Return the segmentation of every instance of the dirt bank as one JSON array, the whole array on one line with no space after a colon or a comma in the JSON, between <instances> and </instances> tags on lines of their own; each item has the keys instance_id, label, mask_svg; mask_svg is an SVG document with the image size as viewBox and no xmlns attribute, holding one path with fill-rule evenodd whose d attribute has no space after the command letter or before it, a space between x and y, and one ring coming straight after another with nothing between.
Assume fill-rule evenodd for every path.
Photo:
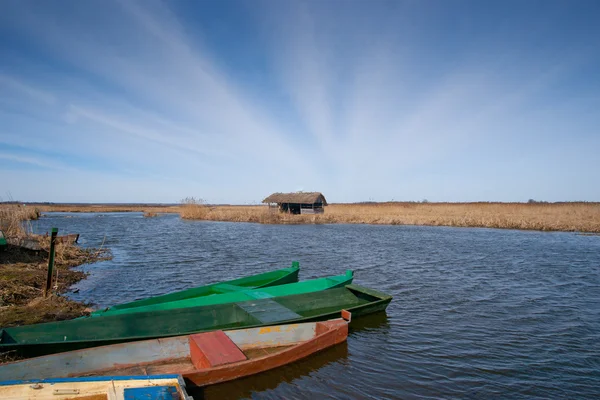
<instances>
[{"instance_id":1,"label":"dirt bank","mask_svg":"<svg viewBox=\"0 0 600 400\"><path fill-rule=\"evenodd\" d=\"M6 327L70 319L87 314L88 305L70 300L62 296L73 284L85 278L86 274L72 268L88 263L110 258L110 254L107 250L83 249L75 245L57 244L53 280L52 294L47 298L42 297L47 276L48 254L45 250L34 252L11 246L5 251L0 253L0 327ZM41 241L42 248L48 248L47 239Z\"/></svg>"}]
</instances>

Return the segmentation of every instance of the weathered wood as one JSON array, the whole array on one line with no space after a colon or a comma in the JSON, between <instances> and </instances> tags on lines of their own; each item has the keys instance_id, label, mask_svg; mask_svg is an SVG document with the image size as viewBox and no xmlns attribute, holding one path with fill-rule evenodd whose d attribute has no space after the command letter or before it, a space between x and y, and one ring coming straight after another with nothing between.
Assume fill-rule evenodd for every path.
<instances>
[{"instance_id":1,"label":"weathered wood","mask_svg":"<svg viewBox=\"0 0 600 400\"><path fill-rule=\"evenodd\" d=\"M339 318L326 321L272 326L176 337L99 347L14 362L0 367L0 379L24 379L41 374L48 374L53 377L91 375L105 375L118 376L136 374L181 374L188 380L199 386L231 380L265 371L293 362L344 341L347 337L350 314L344 311L345 318Z\"/></svg>"},{"instance_id":2,"label":"weathered wood","mask_svg":"<svg viewBox=\"0 0 600 400\"><path fill-rule=\"evenodd\" d=\"M7 244L13 246L22 248L27 250L36 251L40 251L41 247L39 243L36 239L28 238L7 238Z\"/></svg>"},{"instance_id":3,"label":"weathered wood","mask_svg":"<svg viewBox=\"0 0 600 400\"><path fill-rule=\"evenodd\" d=\"M191 361L197 369L209 368L230 363L245 361L247 358L231 339L222 331L216 331L190 335L189 338Z\"/></svg>"},{"instance_id":4,"label":"weathered wood","mask_svg":"<svg viewBox=\"0 0 600 400\"><path fill-rule=\"evenodd\" d=\"M315 214L322 214L324 213L324 209L322 208L301 208L301 214L306 214L310 215Z\"/></svg>"},{"instance_id":5,"label":"weathered wood","mask_svg":"<svg viewBox=\"0 0 600 400\"><path fill-rule=\"evenodd\" d=\"M53 267L54 267L55 249L56 239L58 231L58 228L52 228L50 242L49 257L47 273L47 277L46 284L45 288L42 295L46 298L49 293L51 288Z\"/></svg>"},{"instance_id":6,"label":"weathered wood","mask_svg":"<svg viewBox=\"0 0 600 400\"><path fill-rule=\"evenodd\" d=\"M68 235L64 235L58 236L56 237L56 241L60 243L69 244L73 244L77 243L79 238L79 234L66 234Z\"/></svg>"},{"instance_id":7,"label":"weathered wood","mask_svg":"<svg viewBox=\"0 0 600 400\"><path fill-rule=\"evenodd\" d=\"M148 398L155 398L178 400L189 400L193 399L187 394L185 383L180 375L170 375L157 376L123 376L89 377L62 379L50 379L23 381L0 382L0 399L18 399L41 400L51 399L60 400L98 400L102 399L111 400L122 400Z\"/></svg>"}]
</instances>

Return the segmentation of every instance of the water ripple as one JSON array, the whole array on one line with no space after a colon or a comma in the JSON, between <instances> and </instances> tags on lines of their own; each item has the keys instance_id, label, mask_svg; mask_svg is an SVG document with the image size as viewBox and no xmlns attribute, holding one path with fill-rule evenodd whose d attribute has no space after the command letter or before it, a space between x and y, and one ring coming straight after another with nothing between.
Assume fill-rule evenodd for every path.
<instances>
[{"instance_id":1,"label":"water ripple","mask_svg":"<svg viewBox=\"0 0 600 400\"><path fill-rule=\"evenodd\" d=\"M145 219L140 213L94 214L51 213L33 225L41 233L56 225L63 232L78 232L85 246L105 245L113 250L114 260L81 267L90 273L89 278L77 284L73 298L95 303L100 307L290 265L292 260L302 261L301 279L341 273L347 268L355 269L355 282L385 291L395 296L386 313L353 320L348 342L308 359L271 372L206 389L199 398L278 398L393 399L487 398L536 399L559 398L600 398L600 237L577 236L572 234L432 227L348 225L291 226L182 221L176 215Z\"/></svg>"}]
</instances>

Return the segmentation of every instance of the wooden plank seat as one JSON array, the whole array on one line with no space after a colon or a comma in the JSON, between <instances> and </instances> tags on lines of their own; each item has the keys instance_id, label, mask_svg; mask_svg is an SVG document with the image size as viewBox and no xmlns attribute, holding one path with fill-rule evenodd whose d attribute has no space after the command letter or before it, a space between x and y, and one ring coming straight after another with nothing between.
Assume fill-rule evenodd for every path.
<instances>
[{"instance_id":1,"label":"wooden plank seat","mask_svg":"<svg viewBox=\"0 0 600 400\"><path fill-rule=\"evenodd\" d=\"M244 361L248 359L237 346L222 330L215 331L191 335L189 336L190 354L192 362L197 369L203 369L236 362Z\"/></svg>"},{"instance_id":2,"label":"wooden plank seat","mask_svg":"<svg viewBox=\"0 0 600 400\"><path fill-rule=\"evenodd\" d=\"M292 310L282 305L271 299L265 299L260 302L247 302L237 303L237 305L253 317L259 320L261 323L266 324L278 321L287 321L301 318L303 317Z\"/></svg>"},{"instance_id":3,"label":"wooden plank seat","mask_svg":"<svg viewBox=\"0 0 600 400\"><path fill-rule=\"evenodd\" d=\"M180 400L180 395L177 386L151 386L147 387L125 388L123 392L123 399L126 400Z\"/></svg>"}]
</instances>

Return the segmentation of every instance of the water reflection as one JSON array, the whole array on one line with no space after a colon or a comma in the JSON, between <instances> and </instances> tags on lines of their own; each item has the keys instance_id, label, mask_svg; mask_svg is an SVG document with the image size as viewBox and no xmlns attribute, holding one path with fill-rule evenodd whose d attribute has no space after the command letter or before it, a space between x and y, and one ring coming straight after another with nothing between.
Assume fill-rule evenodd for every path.
<instances>
[{"instance_id":1,"label":"water reflection","mask_svg":"<svg viewBox=\"0 0 600 400\"><path fill-rule=\"evenodd\" d=\"M345 342L323 351L292 364L273 370L238 380L204 388L194 388L192 396L202 399L234 399L251 397L258 392L265 392L276 388L285 383L293 387L295 381L310 375L326 366L334 370L339 370L347 367L349 354L348 342ZM385 311L352 320L349 332L349 340L352 341L352 335L365 334L375 331L384 332L390 328Z\"/></svg>"},{"instance_id":2,"label":"water reflection","mask_svg":"<svg viewBox=\"0 0 600 400\"><path fill-rule=\"evenodd\" d=\"M379 312L374 314L368 315L358 318L353 318L350 324L349 335L360 333L367 333L376 330L380 334L384 334L388 332L390 328L390 324L389 322L387 313L383 312Z\"/></svg>"},{"instance_id":3,"label":"water reflection","mask_svg":"<svg viewBox=\"0 0 600 400\"><path fill-rule=\"evenodd\" d=\"M327 366L346 363L348 358L348 344L345 342L301 360L286 366L234 381L211 386L206 388L190 388L190 394L196 399L235 399L251 397L253 393L262 392L274 389L284 383L292 384L296 380L309 375L314 372Z\"/></svg>"}]
</instances>

